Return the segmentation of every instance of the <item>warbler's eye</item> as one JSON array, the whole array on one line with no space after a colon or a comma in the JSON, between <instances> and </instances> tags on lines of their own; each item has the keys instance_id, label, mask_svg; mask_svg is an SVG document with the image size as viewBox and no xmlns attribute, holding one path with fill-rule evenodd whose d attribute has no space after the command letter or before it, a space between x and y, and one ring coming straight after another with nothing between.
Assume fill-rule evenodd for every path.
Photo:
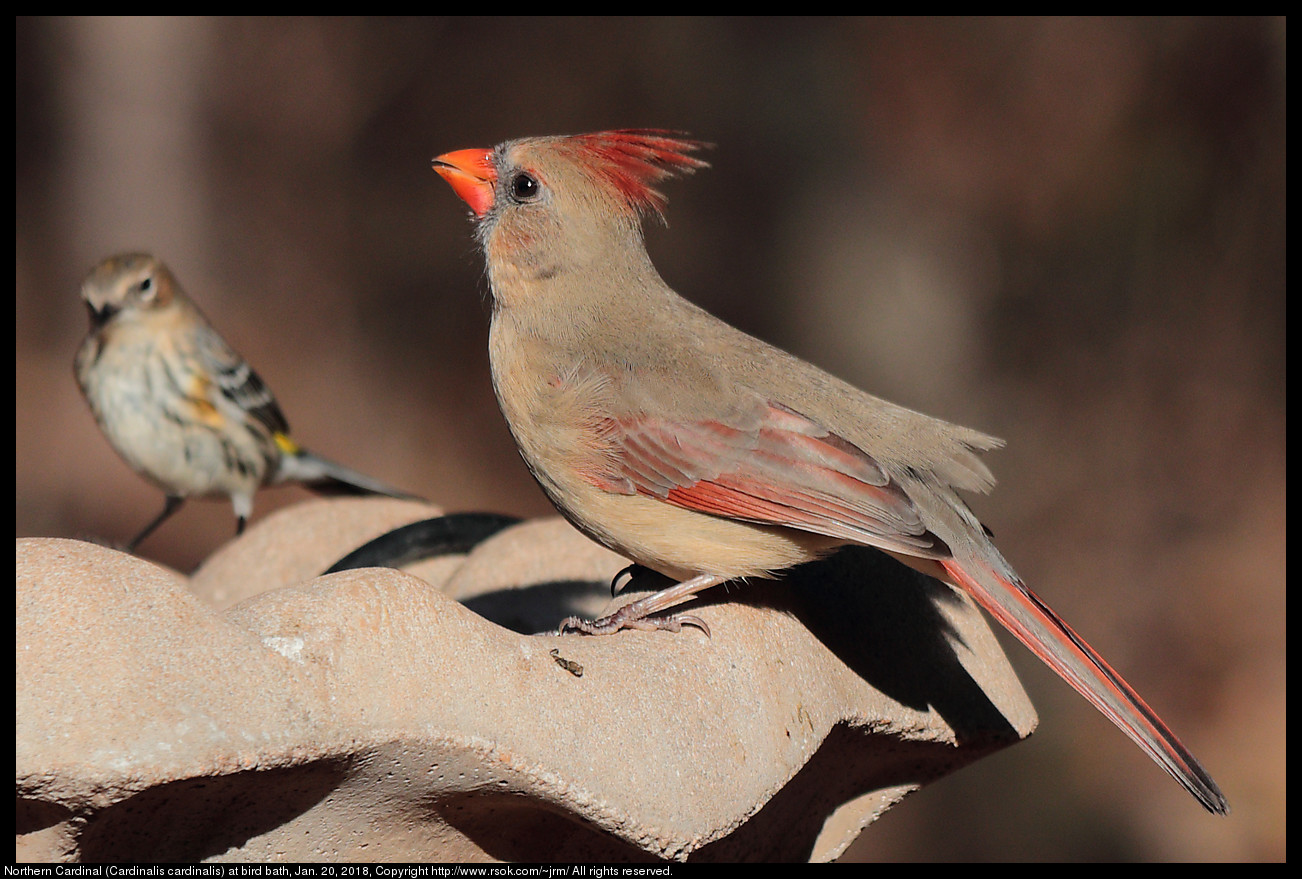
<instances>
[{"instance_id":1,"label":"warbler's eye","mask_svg":"<svg viewBox=\"0 0 1302 879\"><path fill-rule=\"evenodd\" d=\"M154 285L152 277L147 277L139 282L138 288L140 292L146 299L151 297Z\"/></svg>"},{"instance_id":2,"label":"warbler's eye","mask_svg":"<svg viewBox=\"0 0 1302 879\"><path fill-rule=\"evenodd\" d=\"M527 173L519 172L510 182L510 194L513 200L520 202L528 202L537 198L541 189L537 181Z\"/></svg>"}]
</instances>

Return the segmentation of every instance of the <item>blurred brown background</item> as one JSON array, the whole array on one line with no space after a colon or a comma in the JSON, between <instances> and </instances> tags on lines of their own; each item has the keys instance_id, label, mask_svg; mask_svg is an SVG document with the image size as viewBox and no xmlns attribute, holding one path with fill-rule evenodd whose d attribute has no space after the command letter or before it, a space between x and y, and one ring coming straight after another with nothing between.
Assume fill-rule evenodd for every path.
<instances>
[{"instance_id":1,"label":"blurred brown background","mask_svg":"<svg viewBox=\"0 0 1302 879\"><path fill-rule=\"evenodd\" d=\"M465 208L428 166L433 154L517 137L623 127L674 127L715 143L709 171L667 185L669 228L649 227L650 252L671 286L728 320L879 394L1009 440L991 459L1001 487L973 503L1025 578L1128 677L1209 767L1233 804L1229 819L1212 818L1082 700L1008 638L1009 651L1042 716L1034 738L915 795L864 834L850 858L961 860L1283 860L1285 856L1285 23L1283 19L762 20L758 19L17 19L16 24L16 535L128 538L161 507L162 495L129 470L102 439L72 380L71 361L86 324L76 291L87 268L112 251L149 248L167 260L210 318L269 382L304 445L453 509L551 514L518 458L492 398L486 358L486 291ZM142 554L187 571L233 534L229 503L194 501L142 546ZM259 494L254 519L307 495L288 487Z\"/></svg>"}]
</instances>

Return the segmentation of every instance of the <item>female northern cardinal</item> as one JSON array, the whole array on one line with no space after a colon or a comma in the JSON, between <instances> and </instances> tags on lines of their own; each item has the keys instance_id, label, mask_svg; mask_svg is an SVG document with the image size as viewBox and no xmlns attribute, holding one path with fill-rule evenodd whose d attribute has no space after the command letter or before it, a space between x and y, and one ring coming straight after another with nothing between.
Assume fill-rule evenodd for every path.
<instances>
[{"instance_id":1,"label":"female northern cardinal","mask_svg":"<svg viewBox=\"0 0 1302 879\"><path fill-rule=\"evenodd\" d=\"M559 512L591 538L679 583L596 621L566 620L561 626L604 635L628 627L677 629L686 622L708 630L697 616L651 617L727 580L771 575L850 543L869 545L964 590L1117 725L1212 812L1225 814L1228 803L1208 774L1132 688L1020 580L956 490L989 491L995 479L976 453L1001 445L999 440L883 401L729 325L680 297L661 280L646 251L640 223L643 213L659 214L666 202L654 183L707 165L690 154L706 145L657 130L619 130L574 136L527 138L438 156L432 166L473 209L494 301L489 348L498 400L525 462Z\"/></svg>"}]
</instances>

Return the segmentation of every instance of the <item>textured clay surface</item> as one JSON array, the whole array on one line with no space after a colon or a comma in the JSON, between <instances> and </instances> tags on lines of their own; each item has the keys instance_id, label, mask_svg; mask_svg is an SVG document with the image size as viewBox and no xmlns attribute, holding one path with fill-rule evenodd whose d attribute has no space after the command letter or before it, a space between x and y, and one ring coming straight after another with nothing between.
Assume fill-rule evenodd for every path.
<instances>
[{"instance_id":1,"label":"textured clay surface","mask_svg":"<svg viewBox=\"0 0 1302 879\"><path fill-rule=\"evenodd\" d=\"M595 615L611 604L610 581L628 562L587 540L558 517L515 524L465 552L416 562L403 569L367 568L320 576L333 562L380 533L441 514L425 504L384 499L317 500L280 510L217 552L190 578L121 552L81 541L38 538L17 540L16 663L17 860L151 861L463 861L830 860L876 817L922 785L1031 733L1036 715L983 618L963 596L870 550L850 549L774 581L714 588L691 606L713 634L626 631L610 637L553 634L556 622L573 613ZM656 574L635 577L615 602L665 584Z\"/></svg>"}]
</instances>

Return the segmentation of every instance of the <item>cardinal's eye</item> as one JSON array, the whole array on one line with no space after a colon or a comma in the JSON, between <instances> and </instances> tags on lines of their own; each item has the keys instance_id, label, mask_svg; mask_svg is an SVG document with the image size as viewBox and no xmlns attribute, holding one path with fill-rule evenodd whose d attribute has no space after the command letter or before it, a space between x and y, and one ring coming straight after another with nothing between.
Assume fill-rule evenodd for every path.
<instances>
[{"instance_id":1,"label":"cardinal's eye","mask_svg":"<svg viewBox=\"0 0 1302 879\"><path fill-rule=\"evenodd\" d=\"M536 199L540 192L540 187L537 181L526 173L520 172L510 182L510 194L513 200L520 202L527 202Z\"/></svg>"}]
</instances>

